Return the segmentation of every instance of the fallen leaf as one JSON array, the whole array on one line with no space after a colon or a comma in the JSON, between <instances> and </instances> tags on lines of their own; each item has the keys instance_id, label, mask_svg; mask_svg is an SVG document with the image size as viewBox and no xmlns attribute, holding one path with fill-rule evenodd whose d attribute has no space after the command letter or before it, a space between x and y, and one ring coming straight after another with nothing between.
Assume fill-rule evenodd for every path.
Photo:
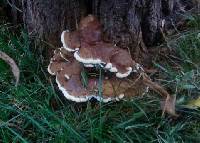
<instances>
[{"instance_id":1,"label":"fallen leaf","mask_svg":"<svg viewBox=\"0 0 200 143\"><path fill-rule=\"evenodd\" d=\"M1 51L0 52L0 58L6 62L8 64L9 64L12 70L12 72L14 76L16 81L15 85L17 86L19 81L20 73L19 69L17 65L14 60L5 53Z\"/></svg>"},{"instance_id":2,"label":"fallen leaf","mask_svg":"<svg viewBox=\"0 0 200 143\"><path fill-rule=\"evenodd\" d=\"M174 116L178 116L177 115L175 111L175 105L176 97L174 96L168 96L168 97L163 100L163 102L161 99L161 109L163 110L163 114L165 111L169 114Z\"/></svg>"},{"instance_id":3,"label":"fallen leaf","mask_svg":"<svg viewBox=\"0 0 200 143\"><path fill-rule=\"evenodd\" d=\"M191 108L196 108L200 107L200 97L196 99L190 101L187 106Z\"/></svg>"},{"instance_id":4,"label":"fallen leaf","mask_svg":"<svg viewBox=\"0 0 200 143\"><path fill-rule=\"evenodd\" d=\"M163 116L165 112L166 112L171 115L173 116L177 116L176 112L175 111L175 103L176 99L175 97L170 95L163 87L156 83L151 81L149 77L145 74L143 74L143 79L144 85L145 83L148 87L149 85L149 88L153 90L162 96L163 96L164 100L165 101L161 101L161 107L163 111Z\"/></svg>"}]
</instances>

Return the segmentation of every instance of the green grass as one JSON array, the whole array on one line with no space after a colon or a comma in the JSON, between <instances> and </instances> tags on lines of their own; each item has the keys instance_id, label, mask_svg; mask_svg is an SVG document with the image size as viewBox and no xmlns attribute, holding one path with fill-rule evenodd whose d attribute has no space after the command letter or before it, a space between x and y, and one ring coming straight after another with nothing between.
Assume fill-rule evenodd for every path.
<instances>
[{"instance_id":1,"label":"green grass","mask_svg":"<svg viewBox=\"0 0 200 143\"><path fill-rule=\"evenodd\" d=\"M23 30L17 35L11 32L8 25L0 25L0 49L15 59L18 64L21 71L20 84L17 88L14 85L14 79L8 65L0 60L0 142L6 143L9 142L70 142L137 142L141 143L148 142L162 143L185 142L200 142L200 109L189 109L185 108L187 101L200 95L200 76L199 67L200 41L197 37L198 32L190 32L181 35L176 39L170 40L168 44L175 49L177 58L170 57L166 57L165 62L155 58L154 64L160 71L158 77L163 85L168 88L171 93L177 95L177 111L180 116L176 119L168 116L161 117L161 111L159 103L160 97L151 92L147 96L134 98L132 101L124 101L113 103L108 103L104 104L88 102L89 103L78 104L65 100L56 87L55 80L47 72L47 61L44 60L38 47L34 43L30 43L27 35ZM174 63L178 64L179 70L175 70Z\"/></svg>"}]
</instances>

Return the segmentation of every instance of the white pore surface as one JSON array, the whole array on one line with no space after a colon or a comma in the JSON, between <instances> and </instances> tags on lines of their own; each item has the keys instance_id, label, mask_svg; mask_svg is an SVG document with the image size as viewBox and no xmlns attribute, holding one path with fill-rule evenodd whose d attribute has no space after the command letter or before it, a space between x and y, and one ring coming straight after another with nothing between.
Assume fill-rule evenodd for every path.
<instances>
[{"instance_id":1,"label":"white pore surface","mask_svg":"<svg viewBox=\"0 0 200 143\"><path fill-rule=\"evenodd\" d=\"M124 78L128 76L128 74L129 76L132 71L132 67L128 67L127 70L127 72L123 73L118 72L117 74L116 72L116 77L120 78Z\"/></svg>"},{"instance_id":2,"label":"white pore surface","mask_svg":"<svg viewBox=\"0 0 200 143\"><path fill-rule=\"evenodd\" d=\"M84 67L90 67L90 68L95 66L92 64L84 64Z\"/></svg>"},{"instance_id":3,"label":"white pore surface","mask_svg":"<svg viewBox=\"0 0 200 143\"><path fill-rule=\"evenodd\" d=\"M117 68L116 67L112 67L108 70L111 72L115 72L113 73L118 72Z\"/></svg>"},{"instance_id":4,"label":"white pore surface","mask_svg":"<svg viewBox=\"0 0 200 143\"><path fill-rule=\"evenodd\" d=\"M116 101L120 101L124 96L124 94L120 94L117 98L116 96Z\"/></svg>"},{"instance_id":5,"label":"white pore surface","mask_svg":"<svg viewBox=\"0 0 200 143\"><path fill-rule=\"evenodd\" d=\"M50 69L51 62L48 66L47 71L48 69L48 71L51 75L55 75L55 73L53 73Z\"/></svg>"},{"instance_id":6,"label":"white pore surface","mask_svg":"<svg viewBox=\"0 0 200 143\"><path fill-rule=\"evenodd\" d=\"M65 49L70 52L76 51L75 50L70 48L67 44L64 39L64 36L66 32L70 32L67 30L65 31L63 31L61 35L61 41L63 45L64 49ZM77 48L76 47L76 49L77 49Z\"/></svg>"},{"instance_id":7,"label":"white pore surface","mask_svg":"<svg viewBox=\"0 0 200 143\"><path fill-rule=\"evenodd\" d=\"M89 58L85 59L79 56L79 52L77 50L74 54L75 59L80 62L86 64L99 64L104 63L99 59L98 58L96 59Z\"/></svg>"},{"instance_id":8,"label":"white pore surface","mask_svg":"<svg viewBox=\"0 0 200 143\"><path fill-rule=\"evenodd\" d=\"M113 68L112 67L112 63L107 63L104 68L107 69Z\"/></svg>"},{"instance_id":9,"label":"white pore surface","mask_svg":"<svg viewBox=\"0 0 200 143\"><path fill-rule=\"evenodd\" d=\"M69 80L71 78L66 74L65 73L64 77Z\"/></svg>"},{"instance_id":10,"label":"white pore surface","mask_svg":"<svg viewBox=\"0 0 200 143\"><path fill-rule=\"evenodd\" d=\"M107 63L105 67L103 67L111 72L117 72L118 71L117 68L112 65L112 63Z\"/></svg>"},{"instance_id":11,"label":"white pore surface","mask_svg":"<svg viewBox=\"0 0 200 143\"><path fill-rule=\"evenodd\" d=\"M107 63L105 67L104 68L109 70L111 72L117 72L118 71L117 68L112 65L112 63Z\"/></svg>"},{"instance_id":12,"label":"white pore surface","mask_svg":"<svg viewBox=\"0 0 200 143\"><path fill-rule=\"evenodd\" d=\"M110 101L118 101L124 97L124 94L120 94L118 97L114 98L108 97L110 98L105 98L100 96L94 95L83 96L79 96L75 97L75 96L69 94L67 90L63 87L61 85L57 79L56 77L56 82L58 86L58 87L62 92L67 99L75 102L84 102L88 101L93 98L94 98L99 101L106 103Z\"/></svg>"},{"instance_id":13,"label":"white pore surface","mask_svg":"<svg viewBox=\"0 0 200 143\"><path fill-rule=\"evenodd\" d=\"M81 57L80 56L78 51L77 50L74 54L75 59L80 62L85 64L83 65L86 67L94 67L91 65L95 64L99 64L104 63L99 59L98 58L96 59L89 58L85 59ZM114 72L116 73L116 77L120 78L124 78L130 75L133 70L132 67L128 67L127 70L127 72L123 73L118 72L118 69L111 64L113 63L107 63L104 68L110 71L110 72ZM136 64L136 70L142 69L140 68L142 67L138 64Z\"/></svg>"},{"instance_id":14,"label":"white pore surface","mask_svg":"<svg viewBox=\"0 0 200 143\"><path fill-rule=\"evenodd\" d=\"M127 70L127 72L123 73L118 72L118 69L111 64L113 63L107 63L105 67L104 68L109 70L111 72L115 72L116 73L116 77L120 78L124 78L128 76L128 74L129 76L132 71L132 67L128 67Z\"/></svg>"}]
</instances>

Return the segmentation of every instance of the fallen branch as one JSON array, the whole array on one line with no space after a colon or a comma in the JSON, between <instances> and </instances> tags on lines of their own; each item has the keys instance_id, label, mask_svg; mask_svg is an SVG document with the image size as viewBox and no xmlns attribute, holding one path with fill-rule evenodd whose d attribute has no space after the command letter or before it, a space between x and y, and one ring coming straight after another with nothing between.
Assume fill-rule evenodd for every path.
<instances>
[{"instance_id":1,"label":"fallen branch","mask_svg":"<svg viewBox=\"0 0 200 143\"><path fill-rule=\"evenodd\" d=\"M14 60L5 53L1 51L0 52L0 58L3 60L8 64L9 64L12 70L12 72L14 76L16 81L15 84L17 86L19 82L20 72L18 67Z\"/></svg>"}]
</instances>

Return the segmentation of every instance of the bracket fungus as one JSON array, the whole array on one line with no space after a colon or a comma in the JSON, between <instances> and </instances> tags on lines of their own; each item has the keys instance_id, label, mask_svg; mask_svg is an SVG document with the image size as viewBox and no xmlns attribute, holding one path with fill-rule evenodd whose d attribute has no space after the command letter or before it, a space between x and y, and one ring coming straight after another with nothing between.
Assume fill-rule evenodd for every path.
<instances>
[{"instance_id":1,"label":"bracket fungus","mask_svg":"<svg viewBox=\"0 0 200 143\"><path fill-rule=\"evenodd\" d=\"M100 101L107 102L113 100L119 100L125 96L125 94L131 96L130 94L130 90L127 90L128 88L132 88L131 90L135 90L133 94L139 91L142 93L146 91L148 87L142 87L142 85L140 91L138 87L138 86L131 87L131 81L127 79L119 79L114 76L108 77L110 78L106 77L102 80L102 92L103 96L99 96L98 94L99 82L99 78L94 76L89 79L88 80L87 87L84 87L84 86L81 80L81 73L84 69L86 67L84 67L76 60L75 59L71 53L67 53L64 48L59 48L54 51L54 55L51 59L50 63L48 66L48 71L51 75L55 75L56 77L56 84L57 82L59 88L67 99L77 102L85 102L91 99L91 98L95 98ZM93 72L94 74L94 69Z\"/></svg>"},{"instance_id":2,"label":"bracket fungus","mask_svg":"<svg viewBox=\"0 0 200 143\"><path fill-rule=\"evenodd\" d=\"M88 16L82 19L77 30L71 32L67 30L62 32L61 36L61 40L63 47L55 50L52 58L48 67L48 72L52 75L56 76L56 82L59 88L67 99L77 102L85 102L93 98L103 102L118 101L125 97L130 97L138 95L142 95L147 92L149 87L165 97L166 99L164 107L163 105L163 110L171 114L175 115L174 108L175 104L171 104L171 97L162 87L155 83L153 83L145 73L142 67L132 59L131 55L125 50L118 47L111 43L105 42L103 39L103 35L102 28L100 23L96 17L92 15L88 15ZM98 73L96 69L103 71L104 76ZM82 72L87 73L87 76L83 76ZM174 106L171 108L166 106Z\"/></svg>"},{"instance_id":3,"label":"bracket fungus","mask_svg":"<svg viewBox=\"0 0 200 143\"><path fill-rule=\"evenodd\" d=\"M74 56L76 60L82 63L87 67L88 66L92 67L95 64L99 64L105 69L116 74L117 77L122 78L127 77L132 71L132 67L133 67L135 63L132 59L129 53L125 50L118 47L111 43L106 42L103 40L102 29L101 25L97 18L92 15L89 15L81 20L79 26L78 30L71 32L67 31L63 31L61 35L61 40L65 49L70 52L73 52Z\"/></svg>"}]
</instances>

